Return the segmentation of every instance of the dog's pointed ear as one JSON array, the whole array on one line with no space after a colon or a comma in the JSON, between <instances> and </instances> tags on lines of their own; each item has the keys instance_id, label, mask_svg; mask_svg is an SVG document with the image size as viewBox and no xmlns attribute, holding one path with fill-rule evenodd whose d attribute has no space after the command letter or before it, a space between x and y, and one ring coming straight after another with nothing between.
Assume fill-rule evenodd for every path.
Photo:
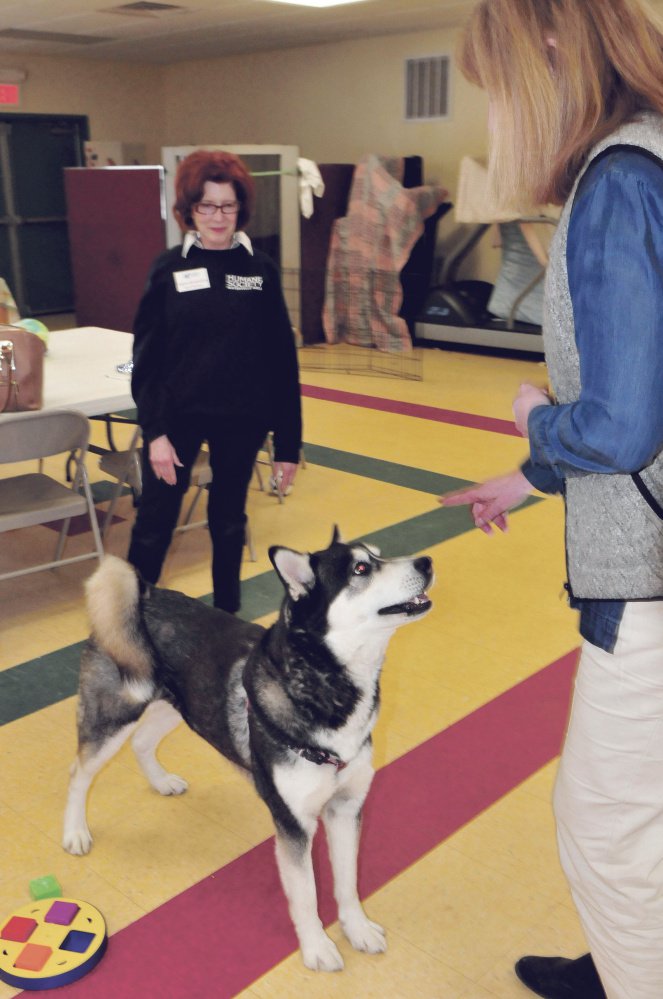
<instances>
[{"instance_id":1,"label":"dog's pointed ear","mask_svg":"<svg viewBox=\"0 0 663 999\"><path fill-rule=\"evenodd\" d=\"M338 525L334 525L333 533L331 541L331 545L338 543L342 544L344 542Z\"/></svg>"},{"instance_id":2,"label":"dog's pointed ear","mask_svg":"<svg viewBox=\"0 0 663 999\"><path fill-rule=\"evenodd\" d=\"M316 580L310 562L310 555L301 553L285 547L274 546L269 549L269 557L276 571L291 597L295 601L309 592Z\"/></svg>"}]
</instances>

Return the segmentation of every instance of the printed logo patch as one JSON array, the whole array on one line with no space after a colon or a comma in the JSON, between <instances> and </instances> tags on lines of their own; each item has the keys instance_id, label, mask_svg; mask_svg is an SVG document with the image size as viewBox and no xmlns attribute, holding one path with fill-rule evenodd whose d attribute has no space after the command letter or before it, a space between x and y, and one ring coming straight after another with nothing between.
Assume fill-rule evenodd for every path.
<instances>
[{"instance_id":1,"label":"printed logo patch","mask_svg":"<svg viewBox=\"0 0 663 999\"><path fill-rule=\"evenodd\" d=\"M263 278L259 276L246 276L226 275L226 288L230 290L245 291L262 290L263 282Z\"/></svg>"}]
</instances>

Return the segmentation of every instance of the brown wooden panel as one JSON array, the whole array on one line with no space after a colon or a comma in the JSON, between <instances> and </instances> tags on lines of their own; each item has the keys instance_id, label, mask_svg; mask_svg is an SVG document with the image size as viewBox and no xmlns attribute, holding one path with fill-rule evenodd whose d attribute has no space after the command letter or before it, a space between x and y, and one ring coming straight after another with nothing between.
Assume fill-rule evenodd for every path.
<instances>
[{"instance_id":1,"label":"brown wooden panel","mask_svg":"<svg viewBox=\"0 0 663 999\"><path fill-rule=\"evenodd\" d=\"M134 315L152 262L166 247L165 222L161 214L163 168L153 167L74 168L64 170L77 323L131 332Z\"/></svg>"}]
</instances>

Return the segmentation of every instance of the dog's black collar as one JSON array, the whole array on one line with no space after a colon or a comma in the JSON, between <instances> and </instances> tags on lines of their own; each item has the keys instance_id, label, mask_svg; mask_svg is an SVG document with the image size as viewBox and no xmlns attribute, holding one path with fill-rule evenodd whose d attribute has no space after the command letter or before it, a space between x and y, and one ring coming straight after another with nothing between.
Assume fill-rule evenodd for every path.
<instances>
[{"instance_id":1,"label":"dog's black collar","mask_svg":"<svg viewBox=\"0 0 663 999\"><path fill-rule=\"evenodd\" d=\"M317 765L333 765L338 772L346 768L348 764L335 754L327 750L306 746L298 746L285 742L286 747L304 759ZM247 697L247 709L249 713L253 712L262 717L262 711L256 712L253 703Z\"/></svg>"},{"instance_id":2,"label":"dog's black collar","mask_svg":"<svg viewBox=\"0 0 663 999\"><path fill-rule=\"evenodd\" d=\"M348 764L333 753L322 749L316 749L309 747L297 747L290 744L288 747L304 759L319 765L329 764L334 766L338 772L344 769Z\"/></svg>"}]
</instances>

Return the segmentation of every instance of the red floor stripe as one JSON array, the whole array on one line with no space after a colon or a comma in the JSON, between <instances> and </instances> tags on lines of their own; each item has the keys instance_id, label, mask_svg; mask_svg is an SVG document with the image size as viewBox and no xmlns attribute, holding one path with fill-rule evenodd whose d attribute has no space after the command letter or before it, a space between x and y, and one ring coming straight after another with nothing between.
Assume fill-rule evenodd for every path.
<instances>
[{"instance_id":1,"label":"red floor stripe","mask_svg":"<svg viewBox=\"0 0 663 999\"><path fill-rule=\"evenodd\" d=\"M367 802L360 856L360 892L363 898L378 889L553 759L559 752L567 717L570 686L578 654L571 652L379 771ZM279 883L271 838L111 938L107 956L90 977L58 991L61 995L99 999L144 999L148 996L171 999L230 999L291 953L297 946ZM335 920L329 866L319 836L315 846L321 917L326 924Z\"/></svg>"},{"instance_id":2,"label":"red floor stripe","mask_svg":"<svg viewBox=\"0 0 663 999\"><path fill-rule=\"evenodd\" d=\"M351 392L308 385L301 385L302 395L323 400L330 401L413 417L512 436L520 436L513 422L495 418L429 406Z\"/></svg>"}]
</instances>

